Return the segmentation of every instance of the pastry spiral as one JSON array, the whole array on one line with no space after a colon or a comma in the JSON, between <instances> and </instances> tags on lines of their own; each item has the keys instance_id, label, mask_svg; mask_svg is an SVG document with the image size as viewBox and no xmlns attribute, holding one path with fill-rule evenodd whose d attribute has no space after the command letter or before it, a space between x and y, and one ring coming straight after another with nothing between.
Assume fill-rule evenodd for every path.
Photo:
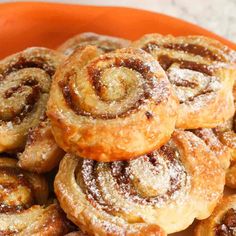
<instances>
[{"instance_id":1,"label":"pastry spiral","mask_svg":"<svg viewBox=\"0 0 236 236\"><path fill-rule=\"evenodd\" d=\"M123 160L135 157L151 151L163 145L170 137L174 129L177 114L178 102L170 84L163 70L152 56L139 49L122 49L109 53L101 55L96 47L88 46L80 52L76 52L63 64L59 68L56 73L53 81L48 106L47 114L51 121L53 134L59 146L68 152L73 153L79 156L102 161L106 161Z\"/></svg>"},{"instance_id":2,"label":"pastry spiral","mask_svg":"<svg viewBox=\"0 0 236 236\"><path fill-rule=\"evenodd\" d=\"M63 149L60 149L56 143L51 131L51 125L48 119L45 116L45 119L39 123L39 125L30 130L28 136L24 152L17 155L19 160L18 165L23 169L33 172L39 173L43 173L48 172L58 165L61 159L64 155Z\"/></svg>"},{"instance_id":3,"label":"pastry spiral","mask_svg":"<svg viewBox=\"0 0 236 236\"><path fill-rule=\"evenodd\" d=\"M30 235L49 235L47 236L56 235L64 235L67 231L67 226L64 217L56 204L52 204L46 207L40 205L46 204L48 196L48 187L44 178L36 174L23 171L16 165L17 161L9 158L0 158L0 235L23 235L21 236Z\"/></svg>"},{"instance_id":4,"label":"pastry spiral","mask_svg":"<svg viewBox=\"0 0 236 236\"><path fill-rule=\"evenodd\" d=\"M198 236L234 236L236 231L236 195L232 195L230 196L225 196L219 203L214 210L211 216L205 220L201 221L200 222L197 226L195 230L195 235Z\"/></svg>"},{"instance_id":5,"label":"pastry spiral","mask_svg":"<svg viewBox=\"0 0 236 236\"><path fill-rule=\"evenodd\" d=\"M232 117L234 112L234 108L232 92L234 80L236 76L236 53L215 40L201 36L190 36L182 37L164 36L157 34L144 35L130 46L141 48L151 54L156 58L167 73L168 77L174 88L180 103L180 107L176 125L177 128L189 129L206 128L213 128Z\"/></svg>"},{"instance_id":6,"label":"pastry spiral","mask_svg":"<svg viewBox=\"0 0 236 236\"><path fill-rule=\"evenodd\" d=\"M184 131L175 131L170 141L159 149L151 153L130 161L120 161L108 163L97 162L92 160L78 158L71 154L66 154L60 164L59 171L56 176L54 184L55 192L62 208L66 213L68 218L76 224L82 231L92 235L130 235L129 232L137 232L133 235L150 235L149 230L160 232L157 224L168 233L180 231L188 227L193 222L194 218L203 219L210 215L222 194L224 186L225 171L220 165L219 161L202 140L196 136L192 132ZM146 230L146 234L138 234L140 231L140 227Z\"/></svg>"},{"instance_id":7,"label":"pastry spiral","mask_svg":"<svg viewBox=\"0 0 236 236\"><path fill-rule=\"evenodd\" d=\"M55 72L55 70L61 60L61 56L57 52L44 48L28 48L28 49L8 57L0 61L0 142L0 152L6 151L5 152L23 148L24 147L29 129L37 125L40 119L45 113L49 90L50 90L51 78Z\"/></svg>"},{"instance_id":8,"label":"pastry spiral","mask_svg":"<svg viewBox=\"0 0 236 236\"><path fill-rule=\"evenodd\" d=\"M103 35L98 34L90 32L85 32L87 33L82 33L75 36L69 39L61 45L58 49L60 52L68 56L72 54L75 51L88 45L92 45L97 47L101 52L109 52L113 51L117 49L129 47L130 41L125 39Z\"/></svg>"}]
</instances>

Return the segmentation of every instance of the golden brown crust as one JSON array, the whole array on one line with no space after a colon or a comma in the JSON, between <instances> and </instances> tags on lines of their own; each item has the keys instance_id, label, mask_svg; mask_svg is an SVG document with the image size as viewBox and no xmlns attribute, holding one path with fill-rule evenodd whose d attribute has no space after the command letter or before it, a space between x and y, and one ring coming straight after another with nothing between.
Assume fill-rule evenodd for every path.
<instances>
[{"instance_id":1,"label":"golden brown crust","mask_svg":"<svg viewBox=\"0 0 236 236\"><path fill-rule=\"evenodd\" d=\"M228 235L230 236L235 234L233 233L236 229L236 195L233 195L229 196L225 196L218 204L210 217L202 221L200 221L195 229L195 235L198 236L217 236Z\"/></svg>"},{"instance_id":2,"label":"golden brown crust","mask_svg":"<svg viewBox=\"0 0 236 236\"><path fill-rule=\"evenodd\" d=\"M232 162L230 167L229 168L226 173L226 186L230 187L231 188L236 189L236 163L234 162Z\"/></svg>"},{"instance_id":3,"label":"golden brown crust","mask_svg":"<svg viewBox=\"0 0 236 236\"><path fill-rule=\"evenodd\" d=\"M0 158L0 231L0 235L11 235L13 234L18 236L33 235L49 235L47 236L56 235L54 236L64 235L67 231L67 226L63 215L59 208L56 204L52 204L47 207L39 205L43 205L47 203L48 195L48 187L44 178L38 175L24 171L17 167L17 162L15 159L5 158Z\"/></svg>"},{"instance_id":4,"label":"golden brown crust","mask_svg":"<svg viewBox=\"0 0 236 236\"><path fill-rule=\"evenodd\" d=\"M137 230L135 235L139 235L140 226L149 229L150 225L158 225L168 233L180 231L188 227L196 217L198 219L203 219L209 216L212 212L223 192L224 184L225 172L220 165L219 161L202 140L190 132L178 130L174 132L171 140L160 149L151 153L128 162L123 161L108 163L101 163L90 160L80 159L73 155L67 154L61 161L59 170L54 183L55 192L62 207L70 220L90 235L114 235L129 235L130 231ZM148 229L144 235L150 235Z\"/></svg>"},{"instance_id":5,"label":"golden brown crust","mask_svg":"<svg viewBox=\"0 0 236 236\"><path fill-rule=\"evenodd\" d=\"M9 235L26 236L24 235L37 236L42 236L40 235L47 236L63 236L68 230L65 221L61 212L59 208L56 204L52 204L47 207L43 207L35 205L28 209L22 212L14 214L3 214L5 215L0 214L1 218L0 219L1 224L0 227L0 235L6 236Z\"/></svg>"},{"instance_id":6,"label":"golden brown crust","mask_svg":"<svg viewBox=\"0 0 236 236\"><path fill-rule=\"evenodd\" d=\"M171 86L164 72L159 65L150 55L139 49L121 49L114 52L101 55L95 47L91 46L87 46L84 50L74 54L58 69L53 81L48 106L47 114L51 121L53 134L59 146L68 152L74 153L82 157L103 161L123 160L132 158L151 151L167 142L173 132L177 113L178 103Z\"/></svg>"},{"instance_id":7,"label":"golden brown crust","mask_svg":"<svg viewBox=\"0 0 236 236\"><path fill-rule=\"evenodd\" d=\"M130 232L123 234L122 233L118 235L136 236L166 236L166 232L165 234L161 229L160 231L160 227L156 225L151 225L147 227L143 226L142 226L135 231L134 232ZM66 235L67 236L83 236L96 235L94 234L90 234L84 233L80 231L76 231L78 232L73 232ZM111 236L117 234L111 233L107 234L105 234Z\"/></svg>"},{"instance_id":8,"label":"golden brown crust","mask_svg":"<svg viewBox=\"0 0 236 236\"><path fill-rule=\"evenodd\" d=\"M0 61L0 109L0 152L14 151L20 149L22 150L25 144L29 129L39 124L40 119L45 113L49 90L50 90L51 78L54 75L56 68L63 58L58 52L44 48L28 48L28 49L8 57Z\"/></svg>"},{"instance_id":9,"label":"golden brown crust","mask_svg":"<svg viewBox=\"0 0 236 236\"><path fill-rule=\"evenodd\" d=\"M122 38L108 36L106 35L102 35L90 32L86 32L84 33L78 34L64 42L63 44L59 46L58 51L68 56L72 54L75 51L86 46L91 45L95 46L104 53L113 51L117 49L129 47L130 41Z\"/></svg>"},{"instance_id":10,"label":"golden brown crust","mask_svg":"<svg viewBox=\"0 0 236 236\"><path fill-rule=\"evenodd\" d=\"M226 185L231 188L236 188L236 135L234 126L235 118L235 114L234 117L231 119L215 128L214 130L220 141L226 146L227 146L230 151L231 156L230 161L230 166L227 171L226 174Z\"/></svg>"},{"instance_id":11,"label":"golden brown crust","mask_svg":"<svg viewBox=\"0 0 236 236\"><path fill-rule=\"evenodd\" d=\"M232 117L234 112L233 97L231 92L233 88L234 79L236 76L236 58L235 53L219 42L215 40L201 36L196 36L174 37L170 35L164 36L157 34L144 35L141 39L134 42L131 46L141 48L152 54L159 62L168 74L169 79L173 86L180 101L180 107L176 127L185 129L208 128L212 128Z\"/></svg>"},{"instance_id":12,"label":"golden brown crust","mask_svg":"<svg viewBox=\"0 0 236 236\"><path fill-rule=\"evenodd\" d=\"M29 133L24 152L18 155L19 160L18 165L23 169L34 172L39 173L44 173L50 171L58 165L61 159L64 155L64 151L58 147L53 136L51 131L51 127L50 123L48 119L40 122L38 126L33 128Z\"/></svg>"},{"instance_id":13,"label":"golden brown crust","mask_svg":"<svg viewBox=\"0 0 236 236\"><path fill-rule=\"evenodd\" d=\"M229 168L231 156L230 153L231 155L229 148L221 143L217 136L213 131L212 129L205 129L207 128L203 129L192 130L192 132L203 140L213 153L215 153L216 156L219 160L221 164L222 168L226 169L225 170Z\"/></svg>"},{"instance_id":14,"label":"golden brown crust","mask_svg":"<svg viewBox=\"0 0 236 236\"><path fill-rule=\"evenodd\" d=\"M77 232L72 232L68 234L64 235L67 236L88 236L88 235L80 231L75 231Z\"/></svg>"}]
</instances>

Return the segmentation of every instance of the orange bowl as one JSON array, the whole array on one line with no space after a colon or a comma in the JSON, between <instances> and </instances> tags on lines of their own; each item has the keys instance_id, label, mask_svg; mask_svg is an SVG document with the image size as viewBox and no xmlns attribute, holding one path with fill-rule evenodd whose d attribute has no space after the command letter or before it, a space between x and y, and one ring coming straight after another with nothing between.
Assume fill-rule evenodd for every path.
<instances>
[{"instance_id":1,"label":"orange bowl","mask_svg":"<svg viewBox=\"0 0 236 236\"><path fill-rule=\"evenodd\" d=\"M51 48L55 48L64 41L70 37L80 32L91 31L98 33L124 37L132 40L138 38L143 34L156 32L162 34L185 35L205 35L219 40L235 50L236 44L233 43L193 24L165 15L141 10L119 7L108 7L86 6L55 3L26 2L24 3L6 3L0 5L0 56L1 58L30 46L43 46Z\"/></svg>"},{"instance_id":2,"label":"orange bowl","mask_svg":"<svg viewBox=\"0 0 236 236\"><path fill-rule=\"evenodd\" d=\"M179 35L205 35L219 40L223 43L236 50L236 44L233 43L202 28L179 19L165 15L141 10L119 7L107 7L87 6L52 3L26 2L24 3L10 3L0 4L0 58L1 58L31 46L43 46L51 48L55 48L68 38L78 33L88 31L127 38L133 40L138 38L144 34L149 33L155 33ZM193 225L185 231L172 235L179 236L193 235L192 231Z\"/></svg>"}]
</instances>

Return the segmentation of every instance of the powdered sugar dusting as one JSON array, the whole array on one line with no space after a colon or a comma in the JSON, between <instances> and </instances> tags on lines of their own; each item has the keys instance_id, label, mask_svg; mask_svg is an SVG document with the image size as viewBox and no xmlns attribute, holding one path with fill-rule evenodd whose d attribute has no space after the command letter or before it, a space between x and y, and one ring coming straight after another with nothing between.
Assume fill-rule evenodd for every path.
<instances>
[{"instance_id":1,"label":"powdered sugar dusting","mask_svg":"<svg viewBox=\"0 0 236 236\"><path fill-rule=\"evenodd\" d=\"M110 164L106 163L98 163L88 160L83 161L81 172L84 180L85 187L84 191L88 194L88 198L92 199L100 205L98 207L108 212L115 211L120 211L120 205L117 209L117 201L127 201L133 204L138 204L140 208L151 205L159 208L163 207L168 201L170 205L172 201L178 201L179 204L183 203L185 197L189 188L190 178L181 163L178 150L170 146L165 146L160 151L156 151L150 154L128 162L114 162ZM106 185L110 183L110 187ZM128 207L125 211L129 211ZM114 191L109 191L114 188Z\"/></svg>"},{"instance_id":2,"label":"powdered sugar dusting","mask_svg":"<svg viewBox=\"0 0 236 236\"><path fill-rule=\"evenodd\" d=\"M195 71L187 69L182 69L175 66L173 66L168 69L167 73L170 81L173 85L176 93L181 103L189 101L193 101L195 98L203 94L208 93L208 95L211 93L217 92L222 86L219 80L219 79L214 76L208 76L202 73Z\"/></svg>"}]
</instances>

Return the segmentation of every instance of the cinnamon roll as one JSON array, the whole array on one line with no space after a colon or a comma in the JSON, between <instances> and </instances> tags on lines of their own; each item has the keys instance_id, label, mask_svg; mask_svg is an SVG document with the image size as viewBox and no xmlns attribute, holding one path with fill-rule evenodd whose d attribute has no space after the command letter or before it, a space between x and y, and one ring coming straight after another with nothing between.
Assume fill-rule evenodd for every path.
<instances>
[{"instance_id":1,"label":"cinnamon roll","mask_svg":"<svg viewBox=\"0 0 236 236\"><path fill-rule=\"evenodd\" d=\"M78 158L74 155L70 154L66 154L62 160L54 184L55 192L62 208L66 213L68 218L76 224L82 231L91 235L152 235L149 231L153 232L155 235L159 235L159 226L164 229L167 233L173 233L185 229L193 222L194 218L201 219L209 217L223 192L224 184L225 172L220 165L219 161L202 140L193 134L192 132L179 130L174 132L170 141L159 149L136 159L129 161L120 161L108 163L98 162L91 160Z\"/></svg>"},{"instance_id":2,"label":"cinnamon roll","mask_svg":"<svg viewBox=\"0 0 236 236\"><path fill-rule=\"evenodd\" d=\"M102 52L109 52L113 51L117 49L129 47L130 41L125 39L103 35L98 34L90 32L86 32L77 35L69 39L61 45L59 46L58 51L68 56L72 54L72 53L80 48L82 48L85 46L90 45L97 46L98 49Z\"/></svg>"},{"instance_id":3,"label":"cinnamon roll","mask_svg":"<svg viewBox=\"0 0 236 236\"><path fill-rule=\"evenodd\" d=\"M167 142L174 130L177 113L178 101L164 72L155 59L150 55L139 49L123 49L101 55L98 49L92 46L88 46L81 51L76 52L63 64L59 68L56 73L53 81L48 106L47 114L51 121L53 134L59 146L67 152L73 153L79 156L102 161L109 161L130 159L151 151Z\"/></svg>"},{"instance_id":4,"label":"cinnamon roll","mask_svg":"<svg viewBox=\"0 0 236 236\"><path fill-rule=\"evenodd\" d=\"M214 210L211 216L205 220L201 221L200 222L197 226L195 230L195 235L198 236L234 236L236 231L236 195L232 195L230 196L225 196L219 203Z\"/></svg>"},{"instance_id":5,"label":"cinnamon roll","mask_svg":"<svg viewBox=\"0 0 236 236\"><path fill-rule=\"evenodd\" d=\"M18 154L18 160L19 158L18 166L26 170L38 173L43 173L48 172L58 165L61 159L64 155L63 149L60 149L56 143L51 131L51 125L48 119L45 116L45 119L39 123L39 125L35 127L30 130L28 136L24 152Z\"/></svg>"},{"instance_id":6,"label":"cinnamon roll","mask_svg":"<svg viewBox=\"0 0 236 236\"><path fill-rule=\"evenodd\" d=\"M28 48L28 49L8 57L0 61L0 109L0 152L6 152L24 148L29 129L38 125L40 118L44 115L48 98L48 94L50 89L51 78L55 72L55 70L62 58L57 52L44 48Z\"/></svg>"},{"instance_id":7,"label":"cinnamon roll","mask_svg":"<svg viewBox=\"0 0 236 236\"><path fill-rule=\"evenodd\" d=\"M56 235L64 235L67 231L67 226L64 217L56 204L51 204L47 206L42 206L47 203L48 195L48 187L44 178L36 174L23 171L16 166L17 162L15 159L5 158L0 158L0 235L23 235L21 236L30 235L49 235L47 236Z\"/></svg>"},{"instance_id":8,"label":"cinnamon roll","mask_svg":"<svg viewBox=\"0 0 236 236\"><path fill-rule=\"evenodd\" d=\"M176 125L177 128L189 129L206 128L213 128L232 117L234 110L233 98L232 91L235 77L236 77L236 53L217 41L203 36L196 36L174 37L170 35L164 36L157 34L152 34L144 36L132 44L131 46L143 49L155 57L167 73L168 77L174 88L180 103L180 107Z\"/></svg>"}]
</instances>

